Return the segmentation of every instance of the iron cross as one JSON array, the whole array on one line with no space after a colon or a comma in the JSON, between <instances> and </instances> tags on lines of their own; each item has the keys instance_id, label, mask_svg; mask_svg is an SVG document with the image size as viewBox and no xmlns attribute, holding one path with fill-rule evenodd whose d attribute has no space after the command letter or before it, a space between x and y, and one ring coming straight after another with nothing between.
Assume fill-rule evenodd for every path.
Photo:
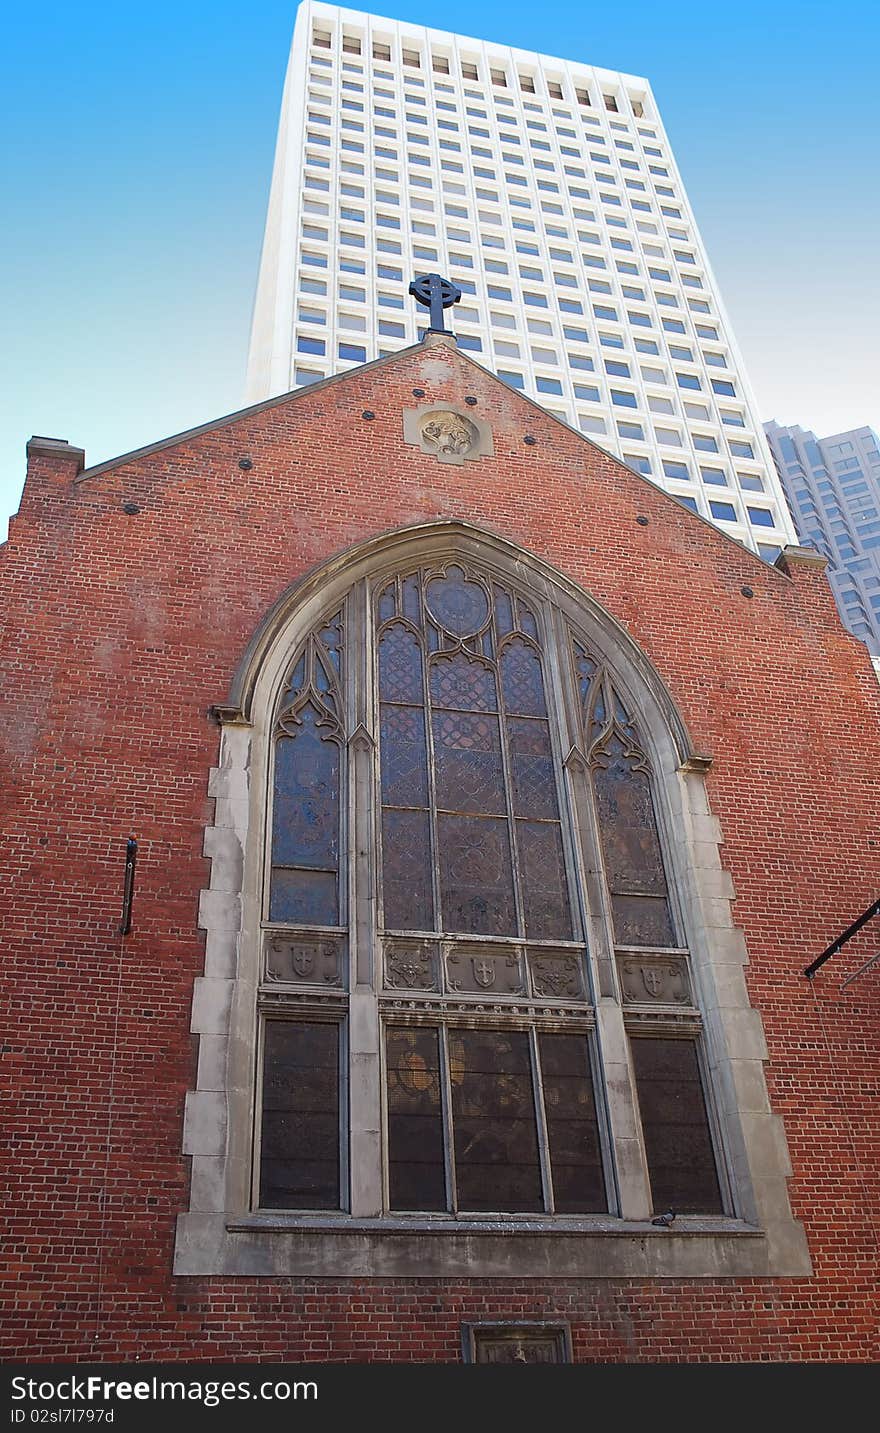
<instances>
[{"instance_id":1,"label":"iron cross","mask_svg":"<svg viewBox=\"0 0 880 1433\"><path fill-rule=\"evenodd\" d=\"M443 320L443 311L461 299L461 290L450 281L435 273L418 277L410 283L409 294L416 298L417 302L430 310L430 321L429 332L450 332L445 327Z\"/></svg>"}]
</instances>

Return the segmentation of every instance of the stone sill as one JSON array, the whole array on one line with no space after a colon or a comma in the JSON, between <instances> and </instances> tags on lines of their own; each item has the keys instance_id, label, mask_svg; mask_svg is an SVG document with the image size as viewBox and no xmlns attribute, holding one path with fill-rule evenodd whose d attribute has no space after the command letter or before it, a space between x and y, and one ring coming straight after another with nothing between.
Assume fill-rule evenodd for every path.
<instances>
[{"instance_id":1,"label":"stone sill","mask_svg":"<svg viewBox=\"0 0 880 1433\"><path fill-rule=\"evenodd\" d=\"M608 1237L633 1236L665 1239L681 1235L735 1235L760 1238L763 1233L756 1227L733 1217L678 1215L670 1228L655 1225L650 1221L623 1220L599 1215L574 1218L551 1216L448 1217L420 1215L354 1219L346 1214L303 1214L280 1211L258 1211L248 1215L225 1219L228 1233L262 1232L279 1234L299 1231L320 1232L334 1235L374 1233L406 1235L415 1233L450 1236L527 1234L548 1237L569 1234Z\"/></svg>"},{"instance_id":2,"label":"stone sill","mask_svg":"<svg viewBox=\"0 0 880 1433\"><path fill-rule=\"evenodd\" d=\"M259 1214L232 1216L221 1213L189 1213L178 1218L174 1274L190 1276L357 1279L361 1278L512 1279L533 1278L702 1279L768 1277L809 1273L809 1261L799 1248L782 1247L770 1233L735 1219L682 1217L668 1230L646 1222L603 1219L551 1222L531 1219L453 1221L429 1218L357 1220L341 1217Z\"/></svg>"}]
</instances>

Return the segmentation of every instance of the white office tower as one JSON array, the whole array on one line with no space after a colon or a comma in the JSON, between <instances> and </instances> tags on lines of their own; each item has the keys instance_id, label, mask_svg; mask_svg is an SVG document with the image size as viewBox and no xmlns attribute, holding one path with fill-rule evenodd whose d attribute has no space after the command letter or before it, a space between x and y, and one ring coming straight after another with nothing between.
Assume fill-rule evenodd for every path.
<instances>
[{"instance_id":1,"label":"white office tower","mask_svg":"<svg viewBox=\"0 0 880 1433\"><path fill-rule=\"evenodd\" d=\"M298 11L285 88L251 339L247 401L255 402L415 343L426 320L406 291L414 275L437 271L462 288L463 300L446 314L463 350L768 559L796 537L732 332L647 80L306 0Z\"/></svg>"}]
</instances>

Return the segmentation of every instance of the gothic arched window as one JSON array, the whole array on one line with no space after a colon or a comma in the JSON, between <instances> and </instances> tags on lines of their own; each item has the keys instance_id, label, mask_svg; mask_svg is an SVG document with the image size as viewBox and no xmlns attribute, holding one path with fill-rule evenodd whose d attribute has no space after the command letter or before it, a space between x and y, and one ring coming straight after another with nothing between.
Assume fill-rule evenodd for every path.
<instances>
[{"instance_id":1,"label":"gothic arched window","mask_svg":"<svg viewBox=\"0 0 880 1433\"><path fill-rule=\"evenodd\" d=\"M580 1216L626 1212L626 1126L637 1125L643 1184L655 1209L720 1214L728 1203L701 1047L701 1021L658 803L661 794L641 720L613 667L557 605L491 567L455 555L358 582L290 653L272 721L263 933L265 964L257 995L260 1106L254 1196L257 1208L393 1216Z\"/></svg>"}]
</instances>

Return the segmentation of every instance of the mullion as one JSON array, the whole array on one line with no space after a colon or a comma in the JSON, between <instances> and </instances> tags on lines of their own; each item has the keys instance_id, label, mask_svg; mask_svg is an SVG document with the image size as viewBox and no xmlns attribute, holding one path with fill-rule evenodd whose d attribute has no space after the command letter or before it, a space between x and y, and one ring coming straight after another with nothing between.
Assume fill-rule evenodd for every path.
<instances>
[{"instance_id":1,"label":"mullion","mask_svg":"<svg viewBox=\"0 0 880 1433\"><path fill-rule=\"evenodd\" d=\"M530 1031L530 1048L539 1155L541 1164L545 1211L548 1215L555 1213L555 1205L547 1118L544 1100L543 1079L540 1059L539 1032L534 1025Z\"/></svg>"},{"instance_id":2,"label":"mullion","mask_svg":"<svg viewBox=\"0 0 880 1433\"><path fill-rule=\"evenodd\" d=\"M424 634L422 644L422 672L423 708L428 776L428 821L432 876L433 923L432 928L435 933L443 930L443 912L441 904L441 883L439 859L439 840L437 824L436 779L433 730L433 711L430 694L430 678L431 662L433 655L428 638L428 617L425 600L423 571L419 570L417 577L421 614Z\"/></svg>"},{"instance_id":3,"label":"mullion","mask_svg":"<svg viewBox=\"0 0 880 1433\"><path fill-rule=\"evenodd\" d=\"M518 835L513 799L512 768L510 759L508 715L504 698L503 679L499 649L500 643L497 631L493 604L492 624L495 641L495 671L499 729L513 879L515 904L517 919L517 936L521 941L526 938L525 904L521 880ZM511 614L518 625L518 610L514 609ZM517 625L508 636L514 636L519 629Z\"/></svg>"},{"instance_id":4,"label":"mullion","mask_svg":"<svg viewBox=\"0 0 880 1433\"><path fill-rule=\"evenodd\" d=\"M457 1215L458 1211L457 1186L454 1153L454 1139L448 1042L448 1025L444 1022L439 1027L439 1043L441 1105L447 1194L447 1207L450 1212Z\"/></svg>"}]
</instances>

